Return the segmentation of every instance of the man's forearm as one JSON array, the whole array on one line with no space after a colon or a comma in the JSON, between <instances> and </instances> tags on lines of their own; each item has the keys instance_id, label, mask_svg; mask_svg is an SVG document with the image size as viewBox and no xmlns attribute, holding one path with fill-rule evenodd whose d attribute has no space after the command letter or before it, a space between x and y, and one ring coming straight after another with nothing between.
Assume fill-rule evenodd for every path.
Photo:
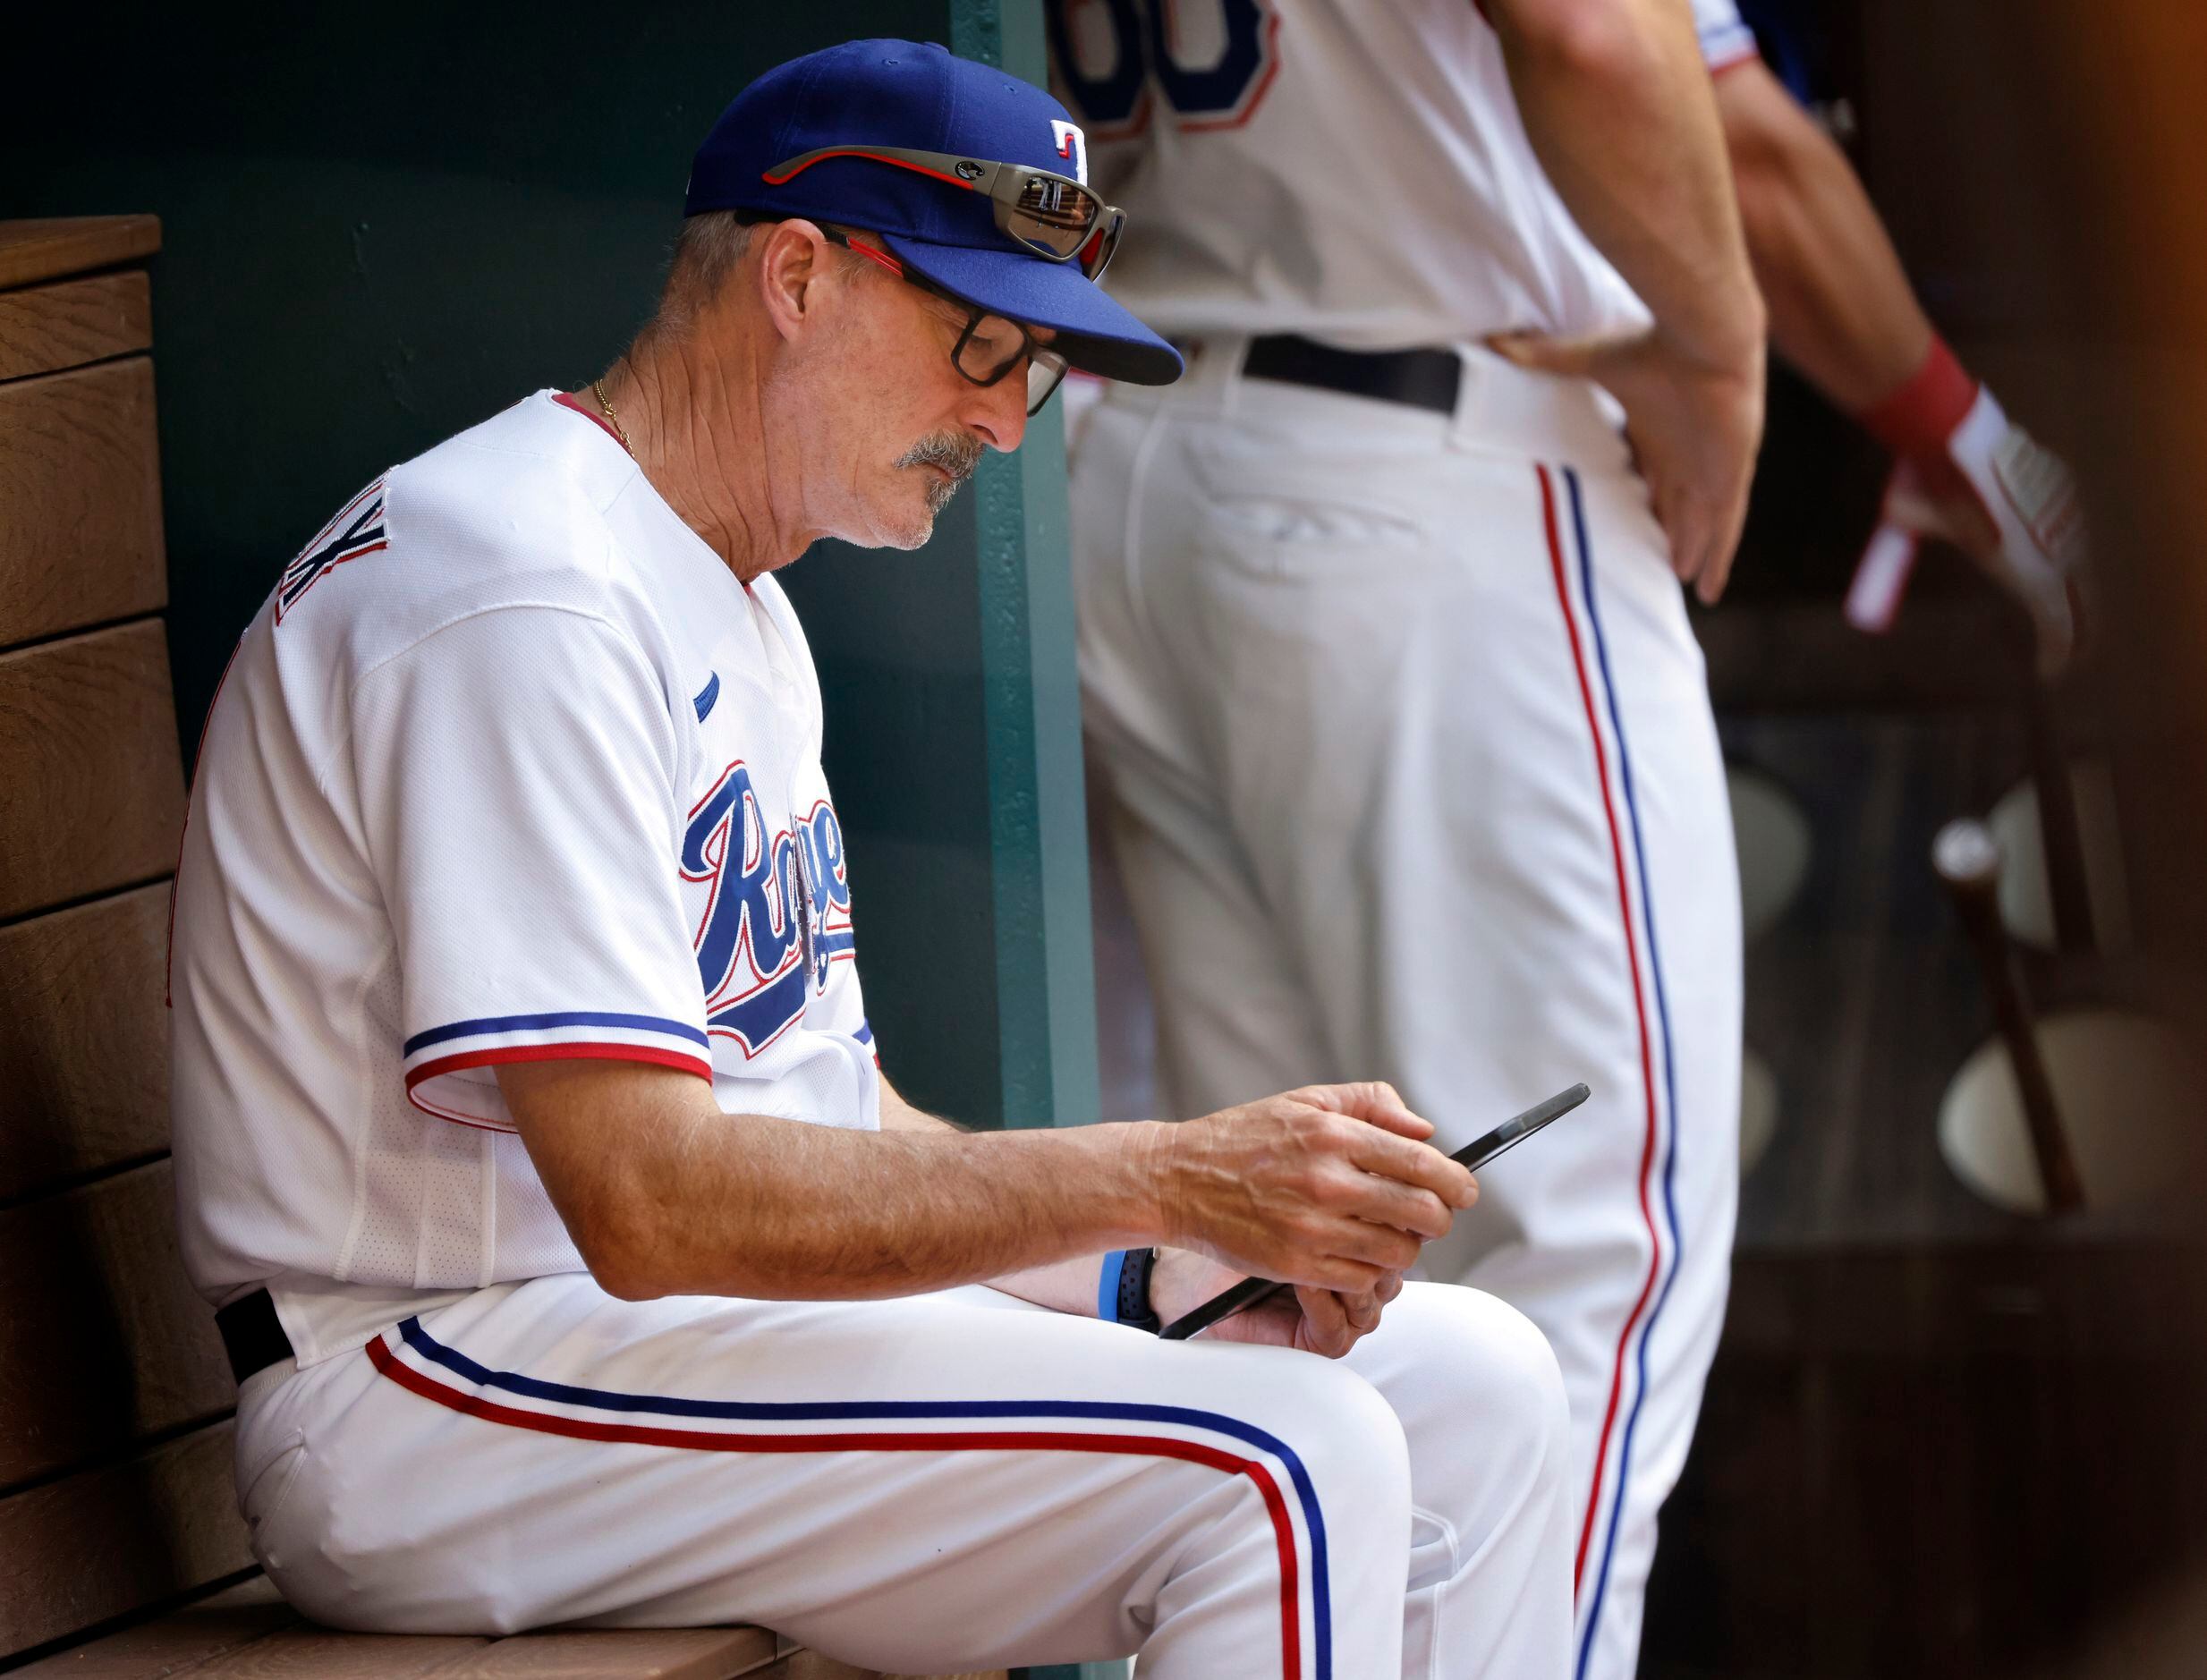
<instances>
[{"instance_id":1,"label":"man's forearm","mask_svg":"<svg viewBox=\"0 0 2207 1680\"><path fill-rule=\"evenodd\" d=\"M584 1069L535 1096L593 1116L589 1125L533 1124L523 1133L561 1211L598 1279L617 1294L711 1294L779 1299L864 1299L904 1294L982 1280L1111 1248L1159 1241L1164 1235L1140 1126L1115 1126L964 1134L898 1105L911 1117L877 1133L718 1112L706 1092L678 1074L648 1082L593 1080ZM607 1092L619 1091L619 1111L607 1112Z\"/></svg>"},{"instance_id":2,"label":"man's forearm","mask_svg":"<svg viewBox=\"0 0 2207 1680\"><path fill-rule=\"evenodd\" d=\"M1150 1122L964 1135L890 1099L884 1131L861 1131L720 1111L710 1089L685 1073L623 1059L551 1059L498 1065L497 1081L522 1141L587 1267L610 1293L632 1296L696 1293L810 1300L877 1298L1000 1277L1117 1248L1168 1242L1252 1272L1330 1290L1366 1291L1413 1260L1419 1241L1440 1235L1477 1194L1471 1175L1427 1142L1433 1128L1382 1083L1304 1087L1176 1125Z\"/></svg>"},{"instance_id":3,"label":"man's forearm","mask_svg":"<svg viewBox=\"0 0 2207 1680\"><path fill-rule=\"evenodd\" d=\"M1102 1253L1099 1250L990 1277L985 1281L1002 1293L1062 1312L1085 1314L1094 1312ZM883 1131L939 1135L959 1132L951 1122L921 1110L904 1099L884 1076L880 1082L880 1119Z\"/></svg>"},{"instance_id":4,"label":"man's forearm","mask_svg":"<svg viewBox=\"0 0 2207 1680\"><path fill-rule=\"evenodd\" d=\"M1749 61L1727 71L1717 81L1717 97L1736 184L1749 253L1769 308L1770 338L1782 354L1843 412L1859 414L1884 399L1920 369L1932 341L1932 327L1917 302L1881 222L1846 157L1762 64Z\"/></svg>"},{"instance_id":5,"label":"man's forearm","mask_svg":"<svg viewBox=\"0 0 2207 1680\"><path fill-rule=\"evenodd\" d=\"M1647 304L1663 332L1691 356L1715 369L1750 371L1758 368L1764 318L1745 257L1739 216L1709 81L1685 0L1490 0L1487 8L1502 42L1512 86L1531 141L1558 192L1583 229Z\"/></svg>"}]
</instances>

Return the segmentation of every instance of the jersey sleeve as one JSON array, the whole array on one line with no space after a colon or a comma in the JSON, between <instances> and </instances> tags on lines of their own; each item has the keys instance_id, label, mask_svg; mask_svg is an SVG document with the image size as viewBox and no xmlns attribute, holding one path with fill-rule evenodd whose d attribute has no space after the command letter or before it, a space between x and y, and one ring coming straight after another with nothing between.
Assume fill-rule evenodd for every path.
<instances>
[{"instance_id":1,"label":"jersey sleeve","mask_svg":"<svg viewBox=\"0 0 2207 1680\"><path fill-rule=\"evenodd\" d=\"M1740 16L1736 0L1693 0L1693 19L1704 60L1712 76L1759 56L1754 35Z\"/></svg>"},{"instance_id":2,"label":"jersey sleeve","mask_svg":"<svg viewBox=\"0 0 2207 1680\"><path fill-rule=\"evenodd\" d=\"M680 897L676 738L662 683L635 642L609 621L564 608L522 607L483 612L430 635L362 678L352 699L352 764L369 866L383 895L396 947L406 1095L424 1112L466 1124L511 1130L494 1069L520 1061L597 1056L653 1063L712 1076L702 991Z\"/></svg>"}]
</instances>

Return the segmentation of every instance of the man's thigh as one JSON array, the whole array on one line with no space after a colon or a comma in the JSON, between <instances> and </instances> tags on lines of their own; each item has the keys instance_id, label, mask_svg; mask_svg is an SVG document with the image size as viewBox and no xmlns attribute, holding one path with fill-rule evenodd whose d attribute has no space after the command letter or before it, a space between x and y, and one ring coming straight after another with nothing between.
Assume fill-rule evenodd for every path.
<instances>
[{"instance_id":1,"label":"man's thigh","mask_svg":"<svg viewBox=\"0 0 2207 1680\"><path fill-rule=\"evenodd\" d=\"M1156 1673L1265 1672L1292 1636L1306 1676L1320 1649L1392 1671L1400 1630L1406 1480L1400 1429L1371 1387L1346 1370L1280 1350L1169 1346L1121 1328L1031 1309L981 1288L886 1302L618 1302L579 1277L487 1290L247 1399L245 1457L295 1450L290 1469L248 1490L248 1514L268 1572L303 1609L342 1625L488 1632L564 1621L653 1626L756 1620L855 1661L910 1669L1087 1659L1163 1642ZM1200 1604L1184 1579L1201 1559Z\"/></svg>"}]
</instances>

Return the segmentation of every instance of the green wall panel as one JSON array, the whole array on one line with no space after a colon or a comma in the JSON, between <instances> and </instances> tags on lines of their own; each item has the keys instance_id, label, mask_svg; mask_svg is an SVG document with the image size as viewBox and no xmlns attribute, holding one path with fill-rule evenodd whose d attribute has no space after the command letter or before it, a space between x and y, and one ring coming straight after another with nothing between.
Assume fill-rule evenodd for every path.
<instances>
[{"instance_id":1,"label":"green wall panel","mask_svg":"<svg viewBox=\"0 0 2207 1680\"><path fill-rule=\"evenodd\" d=\"M999 1046L1005 1120L1013 1124L1083 1123L1098 1117L1092 959L1090 946L1084 801L1079 744L1079 706L1068 548L1061 403L1037 419L1023 448L1013 457L991 459L976 479L984 719L989 776ZM948 46L963 55L994 62L1038 84L1047 78L1047 55L1040 6L984 0L951 0Z\"/></svg>"}]
</instances>

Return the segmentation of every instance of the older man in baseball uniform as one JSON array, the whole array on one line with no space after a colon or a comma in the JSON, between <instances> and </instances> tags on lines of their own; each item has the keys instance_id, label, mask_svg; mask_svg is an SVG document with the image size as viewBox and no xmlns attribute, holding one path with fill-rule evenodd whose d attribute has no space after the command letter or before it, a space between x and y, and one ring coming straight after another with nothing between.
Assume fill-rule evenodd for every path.
<instances>
[{"instance_id":1,"label":"older man in baseball uniform","mask_svg":"<svg viewBox=\"0 0 2207 1680\"><path fill-rule=\"evenodd\" d=\"M1762 310L1742 248L1767 288L1776 342L1900 457L1883 531L1855 594L1858 619L1889 616L1919 534L1953 535L2030 607L2050 663L2066 652L2075 525L2067 475L2012 426L1932 334L1846 162L1763 69L1731 1L1227 0L1213 8L1065 0L1050 10L1057 76L1093 140L1099 178L1144 225L1112 289L1192 352L1191 377L1168 394L1116 389L1083 422L1073 487L1083 689L1103 806L1155 997L1157 1070L1167 1106L1192 1110L1341 1068L1381 1069L1458 1145L1492 1113L1573 1078L1596 1086L1587 1121L1497 1166L1481 1213L1427 1253L1430 1275L1472 1279L1530 1312L1559 1353L1574 1412L1576 1674L1630 1674L1660 1505L1682 1466L1723 1314L1735 1201L1740 990L1738 905L1721 762L1679 580L1712 602L1723 589L1759 427Z\"/></svg>"},{"instance_id":2,"label":"older man in baseball uniform","mask_svg":"<svg viewBox=\"0 0 2207 1680\"><path fill-rule=\"evenodd\" d=\"M1149 1676L1558 1676L1568 1646L1567 1453L1560 1380L1538 1331L1494 1298L1399 1277L1474 1199L1474 1184L1384 1085L1309 1087L1192 1122L968 1136L902 1102L879 1073L856 970L853 877L819 762L821 702L803 637L771 574L819 537L912 548L985 449L1012 450L1068 364L1152 384L1180 371L1175 352L1093 285L1120 221L1080 180L1080 133L1048 95L930 46L869 40L785 64L739 96L696 156L684 230L658 316L607 376L579 393L541 392L372 482L288 566L236 653L207 731L180 878L174 950L176 1151L184 1249L240 1373L238 1482L257 1557L300 1608L346 1627L489 1633L552 1622L662 1626L754 1619L862 1664L935 1671L1141 1652ZM1301 1285L1196 1345L1144 1334L1247 1270Z\"/></svg>"}]
</instances>

